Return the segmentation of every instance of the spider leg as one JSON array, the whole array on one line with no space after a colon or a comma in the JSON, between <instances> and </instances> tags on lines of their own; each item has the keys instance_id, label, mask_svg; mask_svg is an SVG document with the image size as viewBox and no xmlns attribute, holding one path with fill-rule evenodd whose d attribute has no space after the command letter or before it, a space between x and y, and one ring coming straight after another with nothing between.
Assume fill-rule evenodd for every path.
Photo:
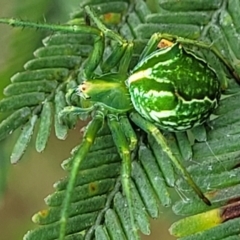
<instances>
[{"instance_id":1,"label":"spider leg","mask_svg":"<svg viewBox=\"0 0 240 240\"><path fill-rule=\"evenodd\" d=\"M107 28L99 19L96 15L96 14L90 6L86 6L85 9L86 12L89 16L94 22L97 26L105 35L107 37L111 39L115 40L119 43L121 44L127 41L118 34L110 29Z\"/></svg>"},{"instance_id":2,"label":"spider leg","mask_svg":"<svg viewBox=\"0 0 240 240\"><path fill-rule=\"evenodd\" d=\"M111 53L104 62L102 62L100 66L103 73L107 73L111 72L111 71L120 61L123 57L124 54L127 49L128 43L125 42L120 44L119 43L115 44L112 48L112 52Z\"/></svg>"},{"instance_id":3,"label":"spider leg","mask_svg":"<svg viewBox=\"0 0 240 240\"><path fill-rule=\"evenodd\" d=\"M124 73L128 72L133 52L133 48L134 44L131 42L129 42L128 41L126 50L119 64L119 68L118 70L120 74L126 74Z\"/></svg>"},{"instance_id":4,"label":"spider leg","mask_svg":"<svg viewBox=\"0 0 240 240\"><path fill-rule=\"evenodd\" d=\"M200 41L189 39L184 38L180 37L174 36L177 42L185 44L187 44L199 47L200 48L208 49L212 51L224 64L232 74L235 79L240 83L240 78L237 74L234 69L229 62L222 53L218 50L214 44L215 43L211 43L211 44Z\"/></svg>"},{"instance_id":5,"label":"spider leg","mask_svg":"<svg viewBox=\"0 0 240 240\"><path fill-rule=\"evenodd\" d=\"M119 68L119 72L124 74L127 72L130 63L133 50L133 43L128 41L115 32L105 26L99 19L94 11L88 6L86 6L85 9L86 12L93 21L97 26L99 28L103 35L118 43L113 47L111 54L107 57L107 58L101 65L102 72L106 73L110 71L120 62Z\"/></svg>"},{"instance_id":6,"label":"spider leg","mask_svg":"<svg viewBox=\"0 0 240 240\"><path fill-rule=\"evenodd\" d=\"M67 119L67 118L69 115L73 115L77 116L82 120L86 120L86 118L90 116L91 112L95 109L94 106L87 108L83 108L72 106L67 106L60 112L58 117L60 122L68 122Z\"/></svg>"},{"instance_id":7,"label":"spider leg","mask_svg":"<svg viewBox=\"0 0 240 240\"><path fill-rule=\"evenodd\" d=\"M131 125L126 115L123 115L119 116L119 121L122 129L129 143L129 149L132 151L136 148L138 140L137 141L137 137L136 134Z\"/></svg>"},{"instance_id":8,"label":"spider leg","mask_svg":"<svg viewBox=\"0 0 240 240\"><path fill-rule=\"evenodd\" d=\"M127 140L124 133L119 125L119 123L116 115L109 115L108 118L108 124L113 137L113 139L123 162L122 165L122 171L121 176L123 191L125 193L129 210L130 217L133 233L135 239L139 239L135 222L133 208L134 210L133 204L133 200L131 190L131 180L130 182L131 174L131 154Z\"/></svg>"},{"instance_id":9,"label":"spider leg","mask_svg":"<svg viewBox=\"0 0 240 240\"><path fill-rule=\"evenodd\" d=\"M62 208L60 222L60 231L59 240L63 240L65 239L66 229L67 220L68 216L68 212L71 201L72 192L74 191L74 188L79 168L82 162L86 156L94 142L94 141L99 130L102 127L104 119L104 115L101 111L97 111L94 116L91 122L87 125L86 130L84 133L83 139L81 144L79 148L75 154L72 161L73 161L69 178L68 185L67 183L66 196L62 204Z\"/></svg>"},{"instance_id":10,"label":"spider leg","mask_svg":"<svg viewBox=\"0 0 240 240\"><path fill-rule=\"evenodd\" d=\"M72 104L71 100L73 95L74 95L75 92L76 94L76 88L72 88L68 90L65 96L66 102L70 107Z\"/></svg>"},{"instance_id":11,"label":"spider leg","mask_svg":"<svg viewBox=\"0 0 240 240\"><path fill-rule=\"evenodd\" d=\"M159 42L162 38L158 33L156 33L151 36L151 37L148 41L139 58L139 62L140 61L151 53L155 51L157 48L157 46Z\"/></svg>"},{"instance_id":12,"label":"spider leg","mask_svg":"<svg viewBox=\"0 0 240 240\"><path fill-rule=\"evenodd\" d=\"M100 35L95 37L93 50L92 51L90 55L84 63L83 70L83 78L88 79L90 79L93 75L94 71L97 67L101 61L104 50L104 37L100 32Z\"/></svg>"},{"instance_id":13,"label":"spider leg","mask_svg":"<svg viewBox=\"0 0 240 240\"><path fill-rule=\"evenodd\" d=\"M223 63L228 69L234 78L240 83L240 78L235 71L233 67L225 57L216 47L213 43L206 43L201 41L190 39L185 38L173 35L157 33L156 33L152 35L142 53L140 57L140 61L141 60L157 49L159 42L163 39L165 39L182 44L186 44L205 49L208 49L214 53ZM227 83L222 82L222 87L225 88Z\"/></svg>"},{"instance_id":14,"label":"spider leg","mask_svg":"<svg viewBox=\"0 0 240 240\"><path fill-rule=\"evenodd\" d=\"M98 29L94 27L82 25L66 25L41 23L37 23L15 19L2 19L4 18L0 19L0 23L3 23L19 27L27 27L37 29L43 29L50 30L54 32L58 31L68 33L75 33L75 34L79 33L83 33L93 35L94 39L94 47L92 52L84 64L84 68L83 75L84 78L91 78L91 75L92 77L94 71L97 67L101 61L104 50L104 36L102 32Z\"/></svg>"},{"instance_id":15,"label":"spider leg","mask_svg":"<svg viewBox=\"0 0 240 240\"><path fill-rule=\"evenodd\" d=\"M208 205L211 205L210 201L206 198L201 190L196 184L189 173L187 171L180 161L174 156L171 150L168 146L165 139L157 127L152 123L146 120L136 113L132 113L131 112L130 117L134 123L146 132L152 135L168 156L171 160L172 162L187 182L201 199Z\"/></svg>"}]
</instances>

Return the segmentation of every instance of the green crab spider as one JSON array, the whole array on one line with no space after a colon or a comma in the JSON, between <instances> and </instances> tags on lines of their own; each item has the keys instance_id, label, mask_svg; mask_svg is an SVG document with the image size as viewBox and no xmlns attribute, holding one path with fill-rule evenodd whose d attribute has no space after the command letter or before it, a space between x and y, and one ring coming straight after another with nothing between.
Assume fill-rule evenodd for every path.
<instances>
[{"instance_id":1,"label":"green crab spider","mask_svg":"<svg viewBox=\"0 0 240 240\"><path fill-rule=\"evenodd\" d=\"M185 43L204 48L210 48L226 65L233 74L232 68L215 48L204 43L169 35L156 33L151 38L140 56L139 62L127 77L128 69L134 43L127 41L104 25L87 5L85 9L88 15L101 32L98 37L92 54L87 62L81 78L85 78L74 92L81 97L83 107L73 106L66 107L61 114L61 119L70 114L76 114L80 116L92 115L92 120L87 126L82 144L77 153L78 157L73 164L68 189L69 193L73 191L75 179L80 165L86 155L105 119L106 119L112 134L114 142L123 161L121 178L123 190L126 196L134 236L137 238L137 230L134 223L134 208L131 193L130 181L131 175L131 153L137 146L138 140L129 120L145 132L151 135L171 160L173 164L196 193L207 205L211 205L210 201L203 194L183 165L172 153L159 129L170 131L185 131L203 123L207 120L213 111L218 105L221 93L221 85L213 69L208 66L205 61L197 57L191 52L185 51L181 44ZM105 62L101 62L103 51L103 36L108 37L118 43L120 47L115 49ZM70 202L70 194L68 194L63 205L61 224L61 235L60 240L64 238L68 207ZM161 39L175 40L172 46L157 50L157 46ZM99 77L92 72L100 65L103 74ZM117 73L107 73L120 62ZM72 91L68 96L68 102L71 102ZM190 85L188 80L193 80Z\"/></svg>"},{"instance_id":2,"label":"green crab spider","mask_svg":"<svg viewBox=\"0 0 240 240\"><path fill-rule=\"evenodd\" d=\"M134 237L138 240L138 235L134 217L134 208L131 193L131 155L137 147L138 139L132 127L132 123L148 134L152 136L170 159L175 167L196 193L207 205L211 204L179 160L172 153L159 129L170 131L185 131L203 123L207 120L213 111L218 105L221 93L221 85L214 71L204 60L185 50L182 44L187 44L212 50L229 69L236 78L238 78L232 68L220 53L212 46L205 43L166 34L155 33L150 39L139 59L139 63L128 73L129 65L135 43L129 42L113 31L107 28L90 8L85 6L86 13L97 27L80 25L61 26L17 21L13 19L1 19L0 22L18 26L26 26L56 31L92 34L95 38L94 47L83 68L79 75L82 82L76 89L66 95L67 102L70 106L65 108L59 117L65 121L68 114L75 114L83 118L90 115L92 119L87 126L80 146L76 153L73 161L65 198L63 203L60 224L60 240L65 238L68 210L77 175L82 162L93 144L98 132L106 121L112 134L115 144L122 159L122 168L121 179L123 191L126 197ZM117 42L119 46L113 49L112 53L106 60L102 61L104 51L105 37ZM157 50L157 46L162 39L166 39L176 42L169 46ZM71 98L74 93L80 96L81 106L71 106ZM94 73L95 69L101 70L100 76Z\"/></svg>"}]
</instances>

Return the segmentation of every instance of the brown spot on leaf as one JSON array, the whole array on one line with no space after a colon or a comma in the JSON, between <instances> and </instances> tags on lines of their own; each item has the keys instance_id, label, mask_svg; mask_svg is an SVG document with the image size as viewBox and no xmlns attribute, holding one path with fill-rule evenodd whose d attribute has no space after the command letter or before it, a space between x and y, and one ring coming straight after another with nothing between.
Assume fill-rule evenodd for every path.
<instances>
[{"instance_id":1,"label":"brown spot on leaf","mask_svg":"<svg viewBox=\"0 0 240 240\"><path fill-rule=\"evenodd\" d=\"M48 210L41 210L40 212L39 210L39 214L42 218L46 218L48 216L49 212Z\"/></svg>"},{"instance_id":2,"label":"brown spot on leaf","mask_svg":"<svg viewBox=\"0 0 240 240\"><path fill-rule=\"evenodd\" d=\"M117 13L107 13L103 15L103 20L105 24L119 24L119 23L121 20L121 14Z\"/></svg>"},{"instance_id":3,"label":"brown spot on leaf","mask_svg":"<svg viewBox=\"0 0 240 240\"><path fill-rule=\"evenodd\" d=\"M89 183L89 190L91 193L92 194L93 194L97 191L98 187L97 183L95 182L91 182L93 183Z\"/></svg>"},{"instance_id":4,"label":"brown spot on leaf","mask_svg":"<svg viewBox=\"0 0 240 240\"><path fill-rule=\"evenodd\" d=\"M240 217L240 201L239 201L229 204L222 208L222 212L221 217L222 217L222 221L225 222L232 219L239 217Z\"/></svg>"}]
</instances>

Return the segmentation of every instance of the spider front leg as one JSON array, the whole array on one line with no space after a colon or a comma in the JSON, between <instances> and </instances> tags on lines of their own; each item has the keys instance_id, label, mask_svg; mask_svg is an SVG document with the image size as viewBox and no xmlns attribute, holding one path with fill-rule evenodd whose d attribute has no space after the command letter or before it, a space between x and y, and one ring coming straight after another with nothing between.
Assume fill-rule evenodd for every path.
<instances>
[{"instance_id":1,"label":"spider front leg","mask_svg":"<svg viewBox=\"0 0 240 240\"><path fill-rule=\"evenodd\" d=\"M196 193L207 205L211 205L210 201L206 198L201 190L196 184L189 173L187 171L180 161L174 156L171 150L168 146L163 136L156 126L152 123L146 120L136 113L132 113L131 112L130 117L134 123L146 132L154 137L157 143L161 146L163 150L168 156L169 157L176 168L181 174Z\"/></svg>"},{"instance_id":2,"label":"spider front leg","mask_svg":"<svg viewBox=\"0 0 240 240\"><path fill-rule=\"evenodd\" d=\"M111 71L120 61L122 59L130 59L125 57L125 55L131 55L132 51L133 45L128 43L127 41L118 34L113 31L105 26L99 19L95 12L88 6L86 6L85 9L86 13L88 14L90 18L97 26L101 31L104 36L109 38L117 43L113 48L112 52L111 53L106 59L103 63L102 61L100 65L102 72L103 73L107 73ZM126 66L130 65L125 62L124 63L119 65L120 72L126 73Z\"/></svg>"},{"instance_id":3,"label":"spider front leg","mask_svg":"<svg viewBox=\"0 0 240 240\"><path fill-rule=\"evenodd\" d=\"M131 125L129 121L127 116L126 115L123 115L119 116L119 121L122 131L124 132L127 139L129 143L129 147L130 151L134 151L136 149L137 143L138 142L136 134Z\"/></svg>"},{"instance_id":4,"label":"spider front leg","mask_svg":"<svg viewBox=\"0 0 240 240\"><path fill-rule=\"evenodd\" d=\"M127 203L128 205L131 223L133 237L135 237L132 239L139 239L136 226L134 217L134 213L133 200L131 192L131 181L130 183L131 175L131 152L129 148L129 143L128 143L125 135L121 127L116 115L110 114L112 115L108 115L108 124L113 137L113 139L120 155L122 160L122 171L121 176L123 191L126 196ZM127 233L130 234L132 233Z\"/></svg>"},{"instance_id":5,"label":"spider front leg","mask_svg":"<svg viewBox=\"0 0 240 240\"><path fill-rule=\"evenodd\" d=\"M70 120L71 122L71 117L77 116L80 119L84 121L85 120L90 116L91 112L95 109L94 106L92 106L88 108L82 108L74 106L67 106L59 113L58 118L58 119L60 122L66 124L67 126Z\"/></svg>"}]
</instances>

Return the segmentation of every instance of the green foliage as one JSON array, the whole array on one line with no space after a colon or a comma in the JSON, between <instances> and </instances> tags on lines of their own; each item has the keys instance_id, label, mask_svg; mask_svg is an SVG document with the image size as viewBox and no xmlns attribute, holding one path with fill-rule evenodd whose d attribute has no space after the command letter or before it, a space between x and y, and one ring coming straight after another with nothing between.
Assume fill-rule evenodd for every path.
<instances>
[{"instance_id":1,"label":"green foliage","mask_svg":"<svg viewBox=\"0 0 240 240\"><path fill-rule=\"evenodd\" d=\"M196 53L203 57L216 71L223 84L223 96L218 109L214 112L215 116L209 121L208 125L198 127L187 133L166 133L166 137L173 153L188 167L188 171L210 200L213 206L207 206L197 198L187 184L176 175L169 159L153 138L133 127L139 140L137 152L132 156L132 172L131 185L134 202L134 214L139 230L145 234L150 234L149 217L155 218L159 217L159 203L167 207L172 203L169 188L174 187L183 195L183 199L173 204L173 210L177 215L187 216L171 227L171 233L182 239L236 239L240 233L238 216L239 182L239 108L240 88L224 64L210 50L195 48ZM68 177L54 184L55 192L44 200L49 208L36 214L33 219L40 227L27 233L23 239L56 239L59 235L62 216L61 207L67 197L71 197L71 204L67 210L66 239L132 239L130 216L122 190L120 178L121 160L113 140L113 135L105 122L98 122L98 129L91 129L96 137L92 146L88 143L76 147L72 152L72 156L63 162L62 167L70 174L72 166L80 154L85 154L79 170L75 175L75 185L73 191L67 193ZM0 139L4 139L14 130L23 126L22 132L17 140L10 160L15 163L20 159L32 137L33 131L37 131L36 150L40 152L45 149L52 125L54 125L56 136L60 139L66 139L69 128L73 127L79 119L74 116L62 123L57 116L69 104L65 97L66 93L81 82L77 70L87 67L86 62L94 49L93 44L96 39L93 33L77 33L57 32L43 40L44 46L35 52L35 58L23 66L26 70L13 76L10 84L5 90L6 98L0 101L0 111L10 113L0 124ZM205 42L212 43L230 64L234 70L234 75L240 75L239 62L239 16L240 4L238 0L194 1L181 1L173 0L147 1L148 5L143 1L109 1L87 0L81 2L81 6L92 5L104 22L117 30L128 40L134 40L134 53L130 64L131 68L135 65L148 39L156 32L162 32ZM69 24L84 23L84 13L82 8L73 15ZM107 42L105 53L112 52L112 42ZM74 105L80 104L80 98L73 98ZM38 117L40 121L39 128L35 127ZM108 19L106 13L113 13ZM103 68L108 71L108 65ZM87 139L88 128L85 132ZM152 7L156 13L151 12Z\"/></svg>"},{"instance_id":2,"label":"green foliage","mask_svg":"<svg viewBox=\"0 0 240 240\"><path fill-rule=\"evenodd\" d=\"M8 42L7 46L4 44L2 44L1 49L1 67L0 76L1 80L0 85L1 90L0 92L1 100L4 96L2 89L9 83L9 79L13 73L13 69L17 70L21 69L23 64L28 59L32 57L32 53L44 35L44 33L40 31L27 31L22 35L22 29L12 29L5 26L4 29L2 25L0 39L1 43ZM25 3L12 1L1 1L1 15L5 16L7 15L23 16L33 20L34 19L41 19L44 13L49 21L53 21L52 15L45 14L48 10L49 6L49 0L37 0L33 2L30 0L23 1ZM6 183L8 168L11 167L7 155L8 146L11 145L10 141L9 140L1 142L1 155L2 155L0 163L0 195L4 194ZM6 115L1 113L1 122ZM34 9L34 11L29 11L29 9ZM60 13L58 10L58 20ZM25 122L24 119L21 124ZM7 135L9 133L7 130ZM0 198L2 201L2 196Z\"/></svg>"}]
</instances>

